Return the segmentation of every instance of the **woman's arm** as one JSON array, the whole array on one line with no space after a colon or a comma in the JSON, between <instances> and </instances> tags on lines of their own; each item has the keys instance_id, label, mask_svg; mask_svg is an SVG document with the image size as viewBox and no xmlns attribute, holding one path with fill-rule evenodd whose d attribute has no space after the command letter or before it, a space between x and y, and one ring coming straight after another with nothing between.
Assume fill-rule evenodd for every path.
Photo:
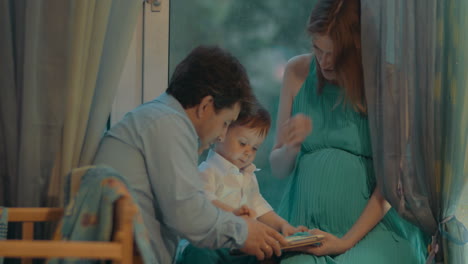
<instances>
[{"instance_id":1,"label":"woman's arm","mask_svg":"<svg viewBox=\"0 0 468 264\"><path fill-rule=\"evenodd\" d=\"M389 203L386 201L378 188L376 188L370 198L365 208L359 218L348 232L341 238L335 236L326 232L316 229L309 231L313 234L321 234L325 236L325 238L320 247L308 247L303 250L308 253L320 256L325 255L334 255L343 253L355 245L366 235L372 230L385 215L391 207Z\"/></svg>"},{"instance_id":2,"label":"woman's arm","mask_svg":"<svg viewBox=\"0 0 468 264\"><path fill-rule=\"evenodd\" d=\"M376 187L367 204L364 210L358 219L353 226L341 239L345 242L346 250L352 247L356 244L371 230L376 226L385 215L392 206L386 201L378 187Z\"/></svg>"},{"instance_id":3,"label":"woman's arm","mask_svg":"<svg viewBox=\"0 0 468 264\"><path fill-rule=\"evenodd\" d=\"M294 98L300 89L307 76L312 56L310 53L292 58L286 65L280 99L277 121L277 128L276 143L270 155L270 163L272 167L273 174L279 178L284 178L290 174L294 167L295 159L300 149L300 145L312 129L312 125L310 119L304 115L297 115L291 118L292 106Z\"/></svg>"}]
</instances>

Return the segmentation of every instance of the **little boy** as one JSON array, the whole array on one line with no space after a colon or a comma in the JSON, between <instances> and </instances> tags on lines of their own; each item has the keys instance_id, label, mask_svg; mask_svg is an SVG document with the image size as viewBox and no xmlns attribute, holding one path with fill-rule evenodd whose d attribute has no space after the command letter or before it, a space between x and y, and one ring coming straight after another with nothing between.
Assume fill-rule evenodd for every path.
<instances>
[{"instance_id":1,"label":"little boy","mask_svg":"<svg viewBox=\"0 0 468 264\"><path fill-rule=\"evenodd\" d=\"M271 125L271 119L268 111L258 104L257 104L250 115L239 116L239 118L230 125L224 141L215 144L214 151L210 150L207 160L199 165L199 170L204 181L205 185L205 194L212 202L216 206L226 211L230 211L238 215L246 215L250 217L256 217L258 221L262 222L281 232L286 236L292 235L298 230L274 212L270 206L260 193L258 183L255 174L256 168L253 163L258 149L265 139Z\"/></svg>"},{"instance_id":2,"label":"little boy","mask_svg":"<svg viewBox=\"0 0 468 264\"><path fill-rule=\"evenodd\" d=\"M205 195L214 205L223 210L232 212L239 216L253 217L287 236L291 235L297 232L306 231L307 227L294 227L274 212L272 208L260 193L258 184L255 174L256 168L253 163L258 149L266 137L271 125L271 119L268 111L258 103L249 114L240 115L229 127L224 141L215 144L214 151L210 150L208 157L199 167L200 174L204 182ZM235 257L230 257L227 250L210 250L197 248L189 244L179 258L178 263L241 263L256 262L255 258L250 259Z\"/></svg>"}]
</instances>

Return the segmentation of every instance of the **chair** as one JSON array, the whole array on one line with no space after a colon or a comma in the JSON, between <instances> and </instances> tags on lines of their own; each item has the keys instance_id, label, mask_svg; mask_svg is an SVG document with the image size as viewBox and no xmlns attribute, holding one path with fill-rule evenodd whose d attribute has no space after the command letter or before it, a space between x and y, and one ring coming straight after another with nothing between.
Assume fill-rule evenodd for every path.
<instances>
[{"instance_id":1,"label":"chair","mask_svg":"<svg viewBox=\"0 0 468 264\"><path fill-rule=\"evenodd\" d=\"M106 242L70 241L42 240L33 240L34 228L34 223L39 222L57 222L61 220L64 212L63 208L8 208L8 222L20 222L22 226L22 236L21 240L6 240L0 241L0 256L12 258L22 258L21 264L27 264L32 263L32 258L82 258L108 260L112 260L112 264L129 263L137 263L142 261L137 256L133 257L133 230L132 219L135 212L131 206L126 196L117 201L115 207L116 213L115 222L116 226L112 241Z\"/></svg>"},{"instance_id":2,"label":"chair","mask_svg":"<svg viewBox=\"0 0 468 264\"><path fill-rule=\"evenodd\" d=\"M142 258L134 253L138 252L134 248L134 217L138 214L138 210L131 196L123 183L117 180L113 179L112 184L119 184L120 191L122 191L122 185L125 193L113 202L112 215L113 227L110 241L87 241L65 240L33 240L34 228L34 223L41 222L60 222L71 208L7 208L8 218L8 223L13 222L17 222L21 223L22 229L22 235L21 239L0 240L0 257L17 258L22 258L22 264L27 264L32 263L32 258L56 259L69 258L111 260L113 264L124 264L143 263ZM0 215L2 210L0 207ZM61 223L59 229L61 229Z\"/></svg>"}]
</instances>

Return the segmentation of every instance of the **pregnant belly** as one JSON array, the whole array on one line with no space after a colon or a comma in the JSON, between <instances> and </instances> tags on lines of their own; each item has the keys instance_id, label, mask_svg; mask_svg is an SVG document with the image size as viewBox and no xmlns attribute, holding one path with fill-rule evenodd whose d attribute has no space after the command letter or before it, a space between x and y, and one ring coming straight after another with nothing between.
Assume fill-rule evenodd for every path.
<instances>
[{"instance_id":1,"label":"pregnant belly","mask_svg":"<svg viewBox=\"0 0 468 264\"><path fill-rule=\"evenodd\" d=\"M371 164L371 160L353 154L342 150L331 148L304 154L300 158L296 170L294 192L297 206L296 210L301 210L306 219L302 220L318 226L313 226L323 229L328 229L336 234L347 231L360 215L366 204L371 192L368 181L369 173ZM344 230L330 230L337 226L342 227Z\"/></svg>"}]
</instances>

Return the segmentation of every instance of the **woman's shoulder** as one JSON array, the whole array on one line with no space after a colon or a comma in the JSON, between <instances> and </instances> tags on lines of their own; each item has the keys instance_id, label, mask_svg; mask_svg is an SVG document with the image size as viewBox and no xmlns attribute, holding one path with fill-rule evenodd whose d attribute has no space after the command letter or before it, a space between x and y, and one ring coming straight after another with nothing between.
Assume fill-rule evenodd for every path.
<instances>
[{"instance_id":1,"label":"woman's shoulder","mask_svg":"<svg viewBox=\"0 0 468 264\"><path fill-rule=\"evenodd\" d=\"M284 78L287 87L290 87L293 97L297 93L309 74L310 70L310 66L313 58L313 54L307 53L309 54L304 54L296 56L292 58L288 61L285 69Z\"/></svg>"},{"instance_id":2,"label":"woman's shoulder","mask_svg":"<svg viewBox=\"0 0 468 264\"><path fill-rule=\"evenodd\" d=\"M289 60L286 66L286 71L293 75L297 78L305 80L309 73L310 67L311 61L312 63L313 55L309 53L308 54L304 54L300 55L294 57Z\"/></svg>"}]
</instances>

